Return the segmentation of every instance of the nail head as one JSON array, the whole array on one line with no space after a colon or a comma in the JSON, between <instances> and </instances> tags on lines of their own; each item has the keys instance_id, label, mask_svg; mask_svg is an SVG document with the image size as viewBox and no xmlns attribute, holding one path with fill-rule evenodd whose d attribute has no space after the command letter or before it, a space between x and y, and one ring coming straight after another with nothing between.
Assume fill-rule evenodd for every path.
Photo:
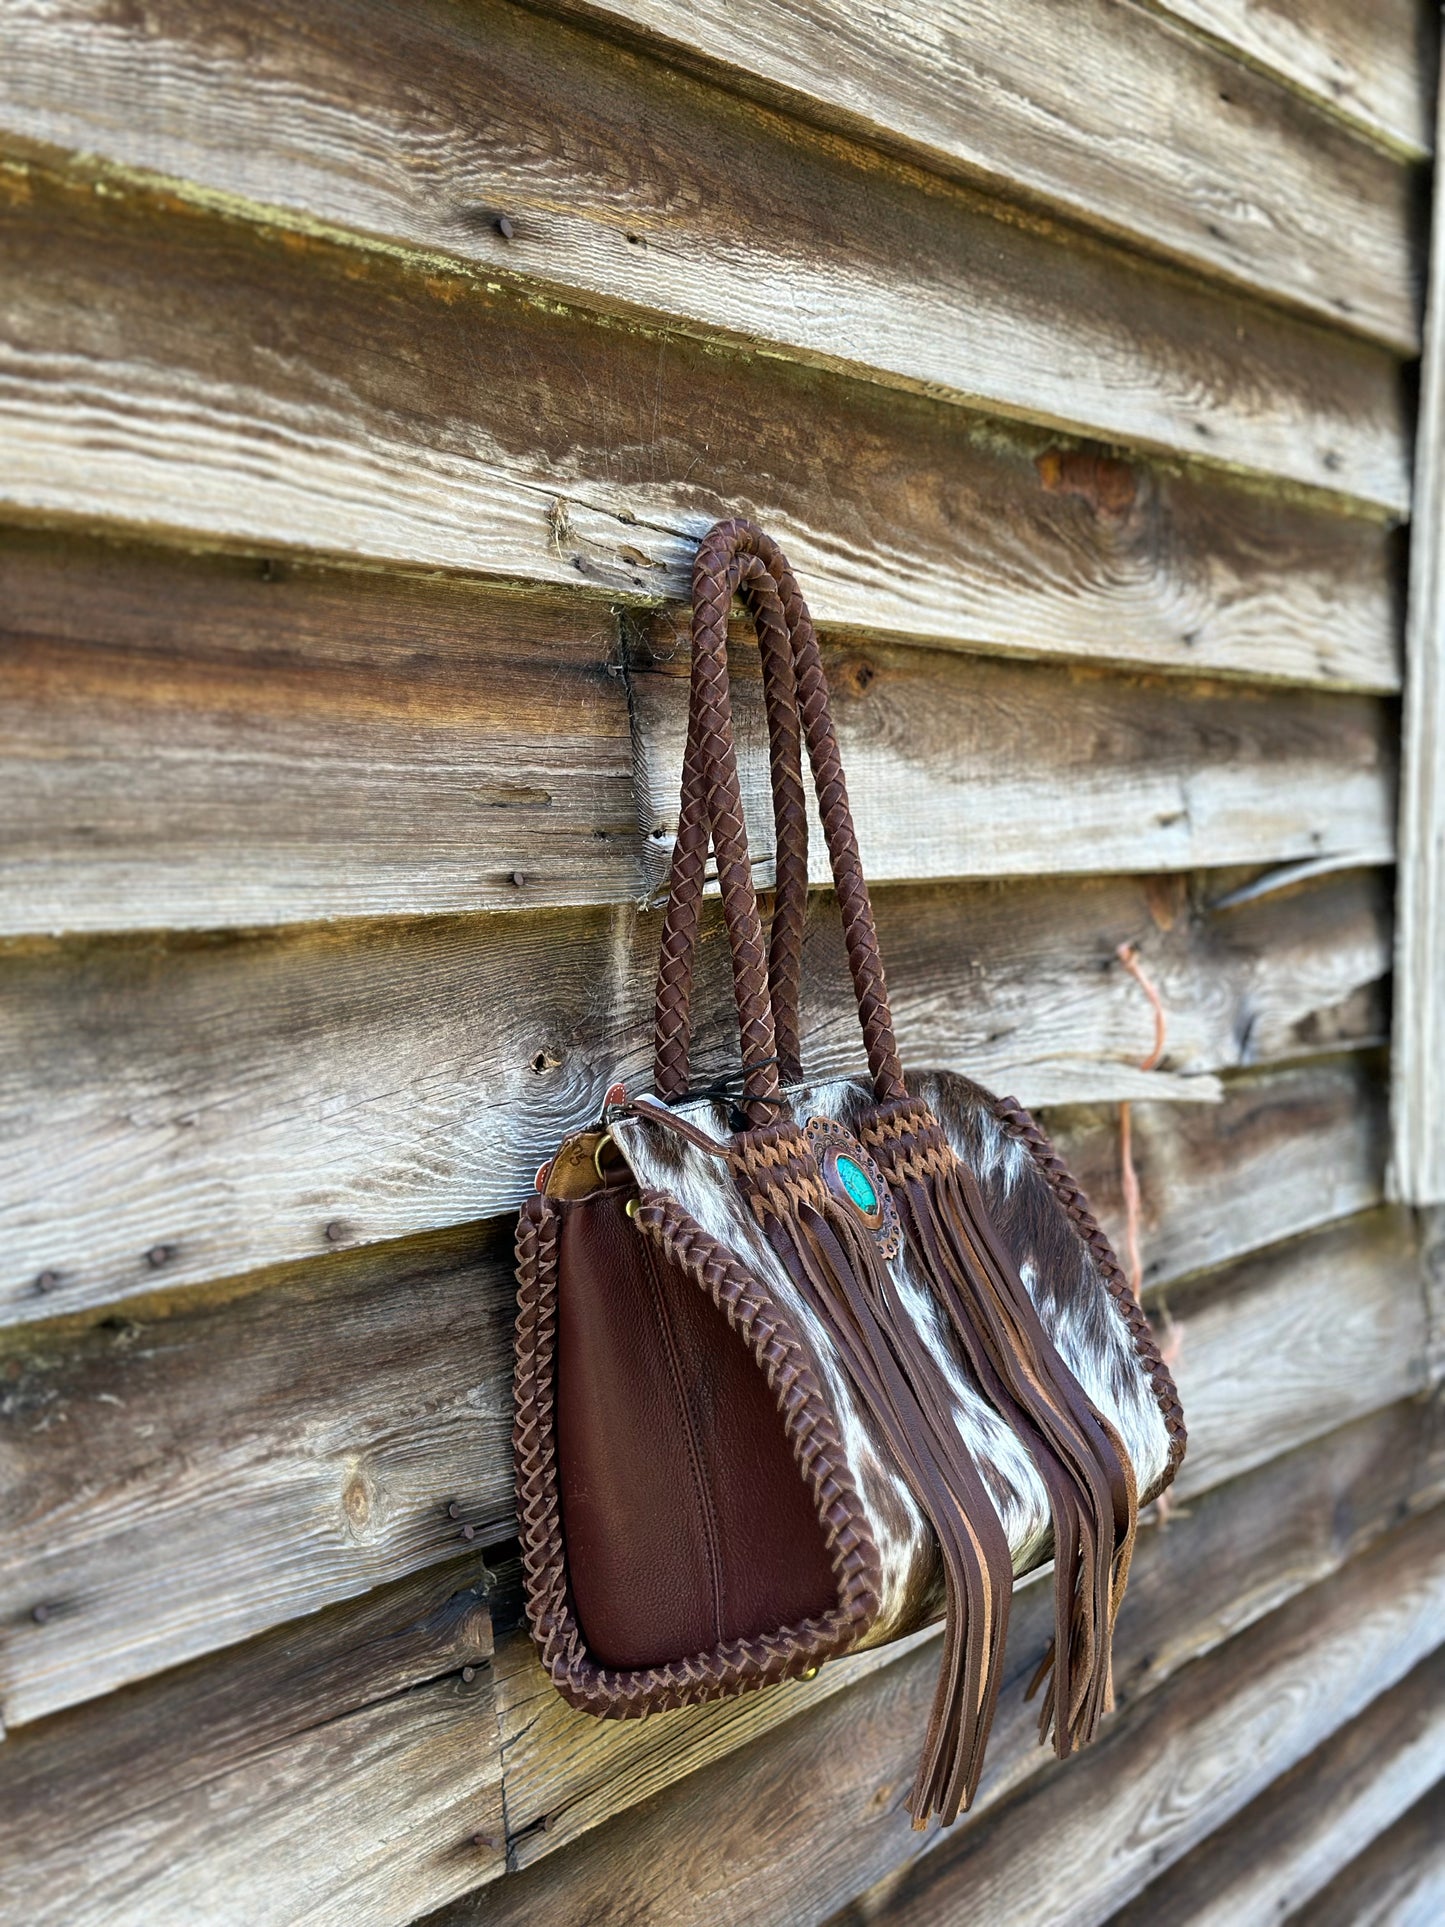
<instances>
[{"instance_id":1,"label":"nail head","mask_svg":"<svg viewBox=\"0 0 1445 1927\"><path fill-rule=\"evenodd\" d=\"M476 1535L476 1529L473 1525L469 1524L462 1528L461 1537L465 1540L470 1541L474 1539Z\"/></svg>"},{"instance_id":2,"label":"nail head","mask_svg":"<svg viewBox=\"0 0 1445 1927\"><path fill-rule=\"evenodd\" d=\"M460 1518L462 1508L458 1502L452 1501L447 1506L447 1513L450 1518L455 1519Z\"/></svg>"},{"instance_id":3,"label":"nail head","mask_svg":"<svg viewBox=\"0 0 1445 1927\"><path fill-rule=\"evenodd\" d=\"M47 1268L39 1273L35 1281L36 1289L43 1294L48 1293L57 1287L60 1281L60 1275L57 1271Z\"/></svg>"},{"instance_id":4,"label":"nail head","mask_svg":"<svg viewBox=\"0 0 1445 1927\"><path fill-rule=\"evenodd\" d=\"M42 1602L33 1607L31 1613L32 1620L39 1625L47 1622L51 1615L51 1608Z\"/></svg>"},{"instance_id":5,"label":"nail head","mask_svg":"<svg viewBox=\"0 0 1445 1927\"><path fill-rule=\"evenodd\" d=\"M159 1269L164 1267L169 1261L173 1255L173 1248L165 1244L158 1244L151 1247L146 1254L146 1261L152 1269Z\"/></svg>"},{"instance_id":6,"label":"nail head","mask_svg":"<svg viewBox=\"0 0 1445 1927\"><path fill-rule=\"evenodd\" d=\"M327 1241L335 1243L342 1241L346 1235L346 1226L341 1220L330 1221L326 1226L324 1234Z\"/></svg>"},{"instance_id":7,"label":"nail head","mask_svg":"<svg viewBox=\"0 0 1445 1927\"><path fill-rule=\"evenodd\" d=\"M514 235L514 227L509 217L503 215L498 218L496 226L503 239L510 241Z\"/></svg>"},{"instance_id":8,"label":"nail head","mask_svg":"<svg viewBox=\"0 0 1445 1927\"><path fill-rule=\"evenodd\" d=\"M526 882L525 874L520 870L515 870L510 873L510 881L514 887L522 887Z\"/></svg>"},{"instance_id":9,"label":"nail head","mask_svg":"<svg viewBox=\"0 0 1445 1927\"><path fill-rule=\"evenodd\" d=\"M474 1666L468 1665L463 1668L461 1676L464 1683L470 1683L475 1677L476 1670Z\"/></svg>"}]
</instances>

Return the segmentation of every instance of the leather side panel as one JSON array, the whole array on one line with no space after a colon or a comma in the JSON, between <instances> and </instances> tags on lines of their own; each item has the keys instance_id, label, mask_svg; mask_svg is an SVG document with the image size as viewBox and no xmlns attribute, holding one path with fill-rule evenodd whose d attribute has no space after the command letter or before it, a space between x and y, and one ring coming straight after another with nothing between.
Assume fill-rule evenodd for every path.
<instances>
[{"instance_id":1,"label":"leather side panel","mask_svg":"<svg viewBox=\"0 0 1445 1927\"><path fill-rule=\"evenodd\" d=\"M590 1655L598 1663L632 1670L708 1651L723 1641L769 1633L838 1606L838 1587L813 1503L793 1458L772 1394L750 1353L703 1290L664 1258L625 1216L626 1194L614 1189L566 1207L559 1256L557 1439L562 1518L574 1606Z\"/></svg>"}]
</instances>

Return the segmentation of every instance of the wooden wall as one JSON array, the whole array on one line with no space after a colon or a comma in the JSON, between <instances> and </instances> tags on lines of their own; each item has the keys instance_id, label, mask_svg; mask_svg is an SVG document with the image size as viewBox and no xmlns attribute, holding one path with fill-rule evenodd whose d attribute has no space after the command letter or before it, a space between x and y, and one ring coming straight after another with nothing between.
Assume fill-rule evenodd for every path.
<instances>
[{"instance_id":1,"label":"wooden wall","mask_svg":"<svg viewBox=\"0 0 1445 1927\"><path fill-rule=\"evenodd\" d=\"M1401 642L1436 56L1431 8L1414 0L980 0L979 5L511 0L0 0L0 1912L25 1923L728 1923L1260 1921L1439 1906L1445 1742L1445 1225L1384 1199ZM1118 1646L1119 1711L1096 1750L1061 1769L1036 1747L1020 1691L1045 1641L1046 1601L1025 1586L980 1804L950 1835L914 1836L901 1811L936 1659L927 1637L746 1700L621 1726L573 1715L545 1684L520 1624L509 1465L510 1215L561 1132L647 1070L649 998L683 730L686 564L700 530L742 509L786 544L823 630L906 1060L956 1065L1038 1106L1117 1233L1120 1101L1132 1102L1147 1290L1175 1352L1193 1442L1171 1517L1144 1532ZM805 1042L810 1066L857 1065L837 934L821 888L810 915ZM704 1062L730 1061L717 920L704 945ZM1114 954L1129 942L1166 1002L1168 1056L1149 1073L1150 1007ZM738 701L751 797L766 787L762 706L746 674Z\"/></svg>"}]
</instances>

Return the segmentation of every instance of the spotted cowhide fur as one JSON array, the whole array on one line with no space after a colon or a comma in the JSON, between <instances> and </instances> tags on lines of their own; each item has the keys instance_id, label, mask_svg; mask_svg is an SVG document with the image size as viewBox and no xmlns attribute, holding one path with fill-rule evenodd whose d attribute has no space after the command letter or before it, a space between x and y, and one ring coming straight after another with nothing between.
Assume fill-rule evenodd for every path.
<instances>
[{"instance_id":1,"label":"spotted cowhide fur","mask_svg":"<svg viewBox=\"0 0 1445 1927\"><path fill-rule=\"evenodd\" d=\"M990 1094L961 1076L937 1071L908 1077L909 1092L931 1106L956 1152L976 1176L996 1226L1060 1354L1100 1412L1112 1422L1130 1454L1142 1503L1164 1485L1171 1443L1153 1387L1122 1311L1026 1144L1002 1130ZM612 1126L614 1139L642 1187L669 1193L695 1222L760 1276L808 1345L832 1403L848 1461L881 1557L883 1580L881 1609L863 1644L876 1645L928 1622L942 1610L943 1586L935 1542L903 1479L875 1439L834 1345L756 1225L723 1163L652 1117L619 1118ZM906 1247L891 1264L904 1304L951 1384L959 1430L979 1465L1007 1534L1016 1575L1032 1570L1050 1557L1052 1536L1046 1492L1027 1450L977 1390ZM815 1114L837 1118L856 1133L874 1098L862 1080L838 1080L793 1089L786 1095L799 1124ZM679 1114L721 1143L731 1134L728 1105L708 1098L677 1107Z\"/></svg>"}]
</instances>

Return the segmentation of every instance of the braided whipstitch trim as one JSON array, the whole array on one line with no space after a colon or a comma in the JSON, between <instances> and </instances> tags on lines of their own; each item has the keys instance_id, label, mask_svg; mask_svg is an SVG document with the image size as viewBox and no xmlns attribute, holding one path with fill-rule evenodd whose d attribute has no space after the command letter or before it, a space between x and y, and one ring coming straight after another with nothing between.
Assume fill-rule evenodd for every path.
<instances>
[{"instance_id":1,"label":"braided whipstitch trim","mask_svg":"<svg viewBox=\"0 0 1445 1927\"><path fill-rule=\"evenodd\" d=\"M1169 1436L1170 1450L1168 1466L1159 1491L1171 1485L1187 1450L1187 1432L1175 1382L1161 1354L1148 1319L1108 1239L1094 1215L1082 1191L1031 1114L1013 1098L994 1098L994 1112L1007 1135L1024 1144L1053 1189L1056 1199L1094 1259L1110 1293L1127 1322L1137 1355L1147 1374Z\"/></svg>"},{"instance_id":2,"label":"braided whipstitch trim","mask_svg":"<svg viewBox=\"0 0 1445 1927\"><path fill-rule=\"evenodd\" d=\"M640 1670L603 1669L590 1661L570 1597L561 1519L555 1436L558 1204L540 1195L526 1201L519 1216L514 1445L519 1526L528 1618L544 1667L568 1703L598 1716L626 1718L704 1701L801 1674L861 1639L877 1617L882 1582L879 1555L823 1392L792 1324L762 1286L665 1194L644 1190L634 1220L640 1233L655 1240L665 1258L706 1291L750 1350L773 1392L796 1462L812 1493L838 1583L839 1605L828 1613L759 1637L728 1641L709 1652Z\"/></svg>"}]
</instances>

